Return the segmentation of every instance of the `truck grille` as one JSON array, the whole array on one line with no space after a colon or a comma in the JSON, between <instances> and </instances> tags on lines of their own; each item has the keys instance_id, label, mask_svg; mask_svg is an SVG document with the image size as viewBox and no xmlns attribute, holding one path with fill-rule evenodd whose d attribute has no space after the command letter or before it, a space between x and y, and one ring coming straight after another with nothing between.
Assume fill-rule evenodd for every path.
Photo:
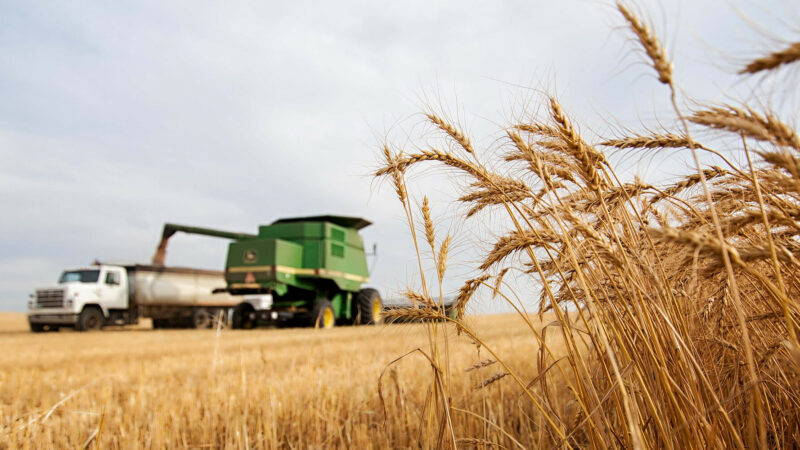
<instances>
[{"instance_id":1,"label":"truck grille","mask_svg":"<svg viewBox=\"0 0 800 450\"><path fill-rule=\"evenodd\" d=\"M44 290L36 290L36 302L38 307L43 308L61 308L64 304L64 290L60 289L48 289Z\"/></svg>"}]
</instances>

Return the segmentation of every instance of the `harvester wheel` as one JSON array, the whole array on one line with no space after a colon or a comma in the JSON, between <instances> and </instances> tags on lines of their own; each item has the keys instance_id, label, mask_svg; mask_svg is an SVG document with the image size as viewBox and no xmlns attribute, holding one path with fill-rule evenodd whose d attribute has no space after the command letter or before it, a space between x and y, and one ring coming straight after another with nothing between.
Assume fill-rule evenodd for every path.
<instances>
[{"instance_id":1,"label":"harvester wheel","mask_svg":"<svg viewBox=\"0 0 800 450\"><path fill-rule=\"evenodd\" d=\"M191 324L192 328L199 329L205 329L210 327L213 319L211 315L208 310L204 309L197 309L192 312Z\"/></svg>"},{"instance_id":2,"label":"harvester wheel","mask_svg":"<svg viewBox=\"0 0 800 450\"><path fill-rule=\"evenodd\" d=\"M254 311L253 310L252 306L248 304L240 304L234 309L232 317L232 328L237 329L250 329L254 328L255 324L253 320L248 317L250 312Z\"/></svg>"},{"instance_id":3,"label":"harvester wheel","mask_svg":"<svg viewBox=\"0 0 800 450\"><path fill-rule=\"evenodd\" d=\"M105 319L101 310L96 307L86 307L81 313L75 327L79 331L95 331L103 328Z\"/></svg>"},{"instance_id":4,"label":"harvester wheel","mask_svg":"<svg viewBox=\"0 0 800 450\"><path fill-rule=\"evenodd\" d=\"M329 329L334 327L336 319L333 307L330 301L326 300L318 300L313 306L311 315L312 321L312 326L319 328Z\"/></svg>"},{"instance_id":5,"label":"harvester wheel","mask_svg":"<svg viewBox=\"0 0 800 450\"><path fill-rule=\"evenodd\" d=\"M356 297L357 312L356 310L357 323L362 324L379 324L383 323L383 304L379 293L377 290L370 288L366 288L359 291Z\"/></svg>"}]
</instances>

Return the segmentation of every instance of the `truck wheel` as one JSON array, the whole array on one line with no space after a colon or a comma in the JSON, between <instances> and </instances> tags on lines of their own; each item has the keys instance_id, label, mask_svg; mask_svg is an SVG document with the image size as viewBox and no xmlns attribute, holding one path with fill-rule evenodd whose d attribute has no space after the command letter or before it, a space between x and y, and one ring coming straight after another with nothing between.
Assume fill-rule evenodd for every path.
<instances>
[{"instance_id":1,"label":"truck wheel","mask_svg":"<svg viewBox=\"0 0 800 450\"><path fill-rule=\"evenodd\" d=\"M44 332L45 330L45 326L41 324L29 323L31 333L32 332L37 333Z\"/></svg>"},{"instance_id":2,"label":"truck wheel","mask_svg":"<svg viewBox=\"0 0 800 450\"><path fill-rule=\"evenodd\" d=\"M255 324L253 320L249 318L249 314L253 312L253 308L248 304L241 304L236 307L233 312L232 319L232 328L237 329L250 329L254 328Z\"/></svg>"},{"instance_id":3,"label":"truck wheel","mask_svg":"<svg viewBox=\"0 0 800 450\"><path fill-rule=\"evenodd\" d=\"M335 326L336 319L333 307L330 301L326 300L318 300L314 305L312 309L311 316L312 321L311 324L316 328L320 328L329 329Z\"/></svg>"},{"instance_id":4,"label":"truck wheel","mask_svg":"<svg viewBox=\"0 0 800 450\"><path fill-rule=\"evenodd\" d=\"M205 329L210 327L212 321L212 317L210 313L205 309L197 309L193 311L191 319L191 324L192 328L199 329Z\"/></svg>"},{"instance_id":5,"label":"truck wheel","mask_svg":"<svg viewBox=\"0 0 800 450\"><path fill-rule=\"evenodd\" d=\"M81 313L76 324L76 330L81 331L95 331L103 328L105 320L100 308L90 307L84 309Z\"/></svg>"},{"instance_id":6,"label":"truck wheel","mask_svg":"<svg viewBox=\"0 0 800 450\"><path fill-rule=\"evenodd\" d=\"M379 324L383 323L383 304L379 293L376 289L369 288L361 289L356 296L356 300L357 312L356 310L357 323L364 324Z\"/></svg>"}]
</instances>

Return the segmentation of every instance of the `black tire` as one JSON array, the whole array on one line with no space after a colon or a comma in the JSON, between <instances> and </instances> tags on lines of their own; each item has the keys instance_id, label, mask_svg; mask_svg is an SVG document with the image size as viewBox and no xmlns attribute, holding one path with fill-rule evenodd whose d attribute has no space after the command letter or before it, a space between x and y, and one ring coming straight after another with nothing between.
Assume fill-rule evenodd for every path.
<instances>
[{"instance_id":1,"label":"black tire","mask_svg":"<svg viewBox=\"0 0 800 450\"><path fill-rule=\"evenodd\" d=\"M41 324L31 323L29 323L30 329L30 331L36 333L40 333L45 331L45 326Z\"/></svg>"},{"instance_id":2,"label":"black tire","mask_svg":"<svg viewBox=\"0 0 800 450\"><path fill-rule=\"evenodd\" d=\"M366 288L361 290L357 293L355 302L356 308L356 324L383 324L383 304L379 293L376 289Z\"/></svg>"},{"instance_id":3,"label":"black tire","mask_svg":"<svg viewBox=\"0 0 800 450\"><path fill-rule=\"evenodd\" d=\"M311 322L311 326L318 328L329 329L335 327L336 318L332 303L327 300L319 300L314 303L310 316Z\"/></svg>"},{"instance_id":4,"label":"black tire","mask_svg":"<svg viewBox=\"0 0 800 450\"><path fill-rule=\"evenodd\" d=\"M152 328L155 329L161 329L166 328L166 321L163 319L154 319L156 318L152 319Z\"/></svg>"},{"instance_id":5,"label":"black tire","mask_svg":"<svg viewBox=\"0 0 800 450\"><path fill-rule=\"evenodd\" d=\"M86 307L81 313L76 324L75 329L78 331L94 331L101 330L104 325L105 319L101 310L95 307Z\"/></svg>"},{"instance_id":6,"label":"black tire","mask_svg":"<svg viewBox=\"0 0 800 450\"><path fill-rule=\"evenodd\" d=\"M247 317L250 313L254 311L251 305L247 304L240 304L234 309L232 317L232 328L237 329L251 329L255 327L255 322L251 319Z\"/></svg>"},{"instance_id":7,"label":"black tire","mask_svg":"<svg viewBox=\"0 0 800 450\"><path fill-rule=\"evenodd\" d=\"M209 311L205 309L195 309L192 314L191 321L191 328L200 329L206 329L210 327L213 321L213 317Z\"/></svg>"}]
</instances>

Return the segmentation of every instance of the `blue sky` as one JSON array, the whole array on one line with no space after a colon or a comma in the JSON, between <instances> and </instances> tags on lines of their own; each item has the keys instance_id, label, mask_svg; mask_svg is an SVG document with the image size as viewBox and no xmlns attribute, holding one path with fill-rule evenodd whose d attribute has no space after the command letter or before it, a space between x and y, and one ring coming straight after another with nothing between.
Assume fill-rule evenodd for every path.
<instances>
[{"instance_id":1,"label":"blue sky","mask_svg":"<svg viewBox=\"0 0 800 450\"><path fill-rule=\"evenodd\" d=\"M390 189L369 177L378 162L380 143L387 137L403 146L424 145L430 133L419 111L430 106L448 115L469 131L480 149L496 150L502 124L536 105L535 88L554 91L590 135L620 133L619 124L650 126L671 120L666 94L635 51L610 1L508 1L312 2L41 2L7 1L0 3L0 225L0 310L23 310L29 291L55 281L62 268L87 264L94 259L148 262L165 221L250 232L280 217L328 213L363 216L376 224L363 231L368 245L378 244L373 281L391 292L416 283L415 262L402 212ZM797 37L797 15L788 1L742 2L709 0L642 3L674 59L678 83L696 99L729 102L766 90L772 107L795 112L793 98L768 79L733 76L743 61ZM450 290L464 278L492 227L493 221L460 223L460 209L451 205L453 189L436 170L411 177L415 195L430 194L441 232L457 231ZM209 238L178 236L172 241L167 264L221 269L227 243ZM622 172L664 179L686 171L687 162L680 154L621 158ZM485 300L477 309L490 311L498 308ZM791 70L777 79L792 85Z\"/></svg>"}]
</instances>

